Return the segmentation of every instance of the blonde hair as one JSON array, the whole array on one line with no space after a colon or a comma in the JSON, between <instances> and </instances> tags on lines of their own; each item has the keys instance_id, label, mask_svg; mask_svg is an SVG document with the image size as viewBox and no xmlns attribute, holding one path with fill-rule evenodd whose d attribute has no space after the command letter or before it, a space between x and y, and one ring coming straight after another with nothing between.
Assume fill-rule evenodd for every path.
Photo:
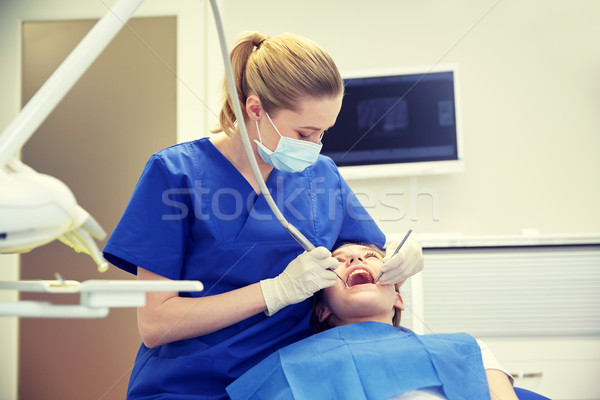
<instances>
[{"instance_id":1,"label":"blonde hair","mask_svg":"<svg viewBox=\"0 0 600 400\"><path fill-rule=\"evenodd\" d=\"M311 40L292 34L283 34L272 38L259 32L250 32L242 36L236 43L230 53L234 77L237 88L238 99L246 119L245 105L247 97L252 94L257 94L265 111L271 113L279 109L296 110L300 99L308 97L319 98L331 98L343 94L343 81L335 63L328 53ZM233 111L232 101L227 90L227 82L224 86L225 100L219 116L219 126L211 131L214 133L223 131L230 136L236 132L236 117Z\"/></svg>"}]
</instances>

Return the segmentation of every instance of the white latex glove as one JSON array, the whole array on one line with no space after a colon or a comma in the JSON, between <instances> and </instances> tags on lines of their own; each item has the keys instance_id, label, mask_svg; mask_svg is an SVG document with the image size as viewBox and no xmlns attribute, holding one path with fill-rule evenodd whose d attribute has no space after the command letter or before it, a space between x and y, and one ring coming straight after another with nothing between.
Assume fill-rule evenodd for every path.
<instances>
[{"instance_id":1,"label":"white latex glove","mask_svg":"<svg viewBox=\"0 0 600 400\"><path fill-rule=\"evenodd\" d=\"M400 241L395 241L389 244L386 248L386 255L384 258L384 264L381 270L383 274L380 279L380 284L395 284L403 281L419 272L423 269L424 263L421 246L412 234L406 240L397 254L391 257L394 252L400 243Z\"/></svg>"},{"instance_id":2,"label":"white latex glove","mask_svg":"<svg viewBox=\"0 0 600 400\"><path fill-rule=\"evenodd\" d=\"M260 284L267 307L266 314L270 316L274 314L281 309L289 305L298 303L308 298L321 289L335 285L338 278L328 269L331 268L335 269L338 265L338 261L332 257L330 251L323 247L319 247L308 252L304 252L288 264L285 270L277 277L260 281Z\"/></svg>"}]
</instances>

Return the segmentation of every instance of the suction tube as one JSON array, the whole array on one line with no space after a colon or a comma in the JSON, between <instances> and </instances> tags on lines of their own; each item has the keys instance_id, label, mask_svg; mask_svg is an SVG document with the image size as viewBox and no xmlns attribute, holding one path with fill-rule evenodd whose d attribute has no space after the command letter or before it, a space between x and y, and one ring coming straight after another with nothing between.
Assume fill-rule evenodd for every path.
<instances>
[{"instance_id":1,"label":"suction tube","mask_svg":"<svg viewBox=\"0 0 600 400\"><path fill-rule=\"evenodd\" d=\"M217 0L210 0L211 5L218 33L221 50L225 66L226 78L229 95L232 101L233 108L237 121L242 141L254 175L259 185L261 191L274 215L286 230L306 251L311 251L316 247L295 227L287 221L278 208L273 199L263 179L251 145L248 133L246 128L242 111L239 102L234 77L219 10L217 4Z\"/></svg>"}]
</instances>

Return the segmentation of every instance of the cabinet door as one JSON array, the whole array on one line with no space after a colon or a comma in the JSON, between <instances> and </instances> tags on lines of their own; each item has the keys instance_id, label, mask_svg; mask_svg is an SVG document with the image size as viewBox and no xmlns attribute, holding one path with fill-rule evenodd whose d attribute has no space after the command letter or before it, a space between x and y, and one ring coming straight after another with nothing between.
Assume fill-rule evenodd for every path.
<instances>
[{"instance_id":1,"label":"cabinet door","mask_svg":"<svg viewBox=\"0 0 600 400\"><path fill-rule=\"evenodd\" d=\"M584 400L600 399L600 343L600 338L595 339L587 338L554 338L501 339L483 338L485 342L504 366L515 378L515 386L531 390L544 395L554 400Z\"/></svg>"}]
</instances>

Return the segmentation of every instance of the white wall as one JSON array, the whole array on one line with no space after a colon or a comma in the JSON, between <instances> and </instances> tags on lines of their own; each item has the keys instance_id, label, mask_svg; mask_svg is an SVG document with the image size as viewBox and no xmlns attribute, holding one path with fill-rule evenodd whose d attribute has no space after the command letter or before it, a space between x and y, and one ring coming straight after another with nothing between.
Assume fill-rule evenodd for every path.
<instances>
[{"instance_id":1,"label":"white wall","mask_svg":"<svg viewBox=\"0 0 600 400\"><path fill-rule=\"evenodd\" d=\"M332 54L341 70L430 65L438 63L459 63L466 169L462 174L350 182L355 191L366 193L360 198L373 207L371 212L386 232L400 232L412 227L417 232L460 232L470 235L499 235L520 234L523 228L536 228L547 235L600 232L600 75L600 25L596 22L600 11L600 2L593 0L566 2L559 0L502 1L442 0L414 1L398 0L350 1L334 0L280 1L274 0L240 1L228 0L224 5L223 17L230 44L242 31L259 30L272 35L288 32L304 35L319 43ZM391 190L405 195L386 196Z\"/></svg>"}]
</instances>

